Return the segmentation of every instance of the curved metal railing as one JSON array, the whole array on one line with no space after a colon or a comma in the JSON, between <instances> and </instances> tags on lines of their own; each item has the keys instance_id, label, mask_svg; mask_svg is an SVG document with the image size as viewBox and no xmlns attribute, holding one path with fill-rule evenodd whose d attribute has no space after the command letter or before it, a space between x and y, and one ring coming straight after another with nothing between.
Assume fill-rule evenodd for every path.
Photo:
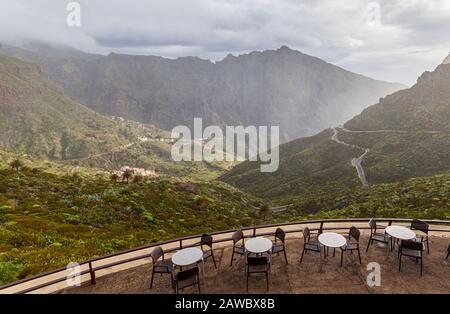
<instances>
[{"instance_id":1,"label":"curved metal railing","mask_svg":"<svg viewBox=\"0 0 450 314\"><path fill-rule=\"evenodd\" d=\"M90 282L95 285L96 278L141 265L150 263L150 255L151 249L160 245L167 254L183 248L196 246L200 244L201 235L188 236L142 246L87 260L79 263L78 273L82 283ZM368 222L371 218L352 218L348 219L335 219L300 221L247 227L241 228L245 238L273 235L277 227L282 227L289 237L293 237L296 233L301 235L304 225L309 226L311 230L320 232L329 230L338 231L348 230L351 226L355 226L362 230L369 229ZM52 293L67 288L66 280L73 275L74 268L63 267L17 281L0 287L0 293ZM437 232L450 233L450 220L422 220L430 224L429 232ZM231 236L235 229L210 233L216 246L232 241ZM378 218L377 221L389 225L393 223L400 224L410 224L412 220L395 218Z\"/></svg>"}]
</instances>

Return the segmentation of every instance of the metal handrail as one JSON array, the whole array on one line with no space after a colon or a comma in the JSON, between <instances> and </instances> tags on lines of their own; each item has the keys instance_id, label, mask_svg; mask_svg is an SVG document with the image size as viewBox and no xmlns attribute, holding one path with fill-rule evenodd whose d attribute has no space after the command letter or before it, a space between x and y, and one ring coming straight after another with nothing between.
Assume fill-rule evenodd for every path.
<instances>
[{"instance_id":1,"label":"metal handrail","mask_svg":"<svg viewBox=\"0 0 450 314\"><path fill-rule=\"evenodd\" d=\"M86 265L90 268L80 272L80 275L84 275L89 274L91 283L95 284L96 279L95 272L104 269L148 258L150 254L145 254L129 258L125 258L120 260L95 267L94 263L110 258L160 246L178 243L178 247L165 250L166 254L182 248L198 246L201 242L195 242L187 245L183 245L183 241L191 240L200 238L202 234L197 234L154 243L133 248L90 259L79 263L80 267ZM250 235L244 235L245 239L256 236L262 236L273 235L273 232L257 233L257 230L277 227L301 225L319 224L319 228L311 228L312 231L335 230L348 230L350 226L342 227L325 227L324 224L349 223L360 223L367 222L372 218L346 218L342 219L332 219L310 220L261 225L239 228L243 231L252 231ZM62 267L1 286L0 287L0 293L5 289L28 283L32 281L56 274L56 273L66 271L66 267ZM21 290L14 293L26 293L34 291L54 285L66 280L66 276L51 280ZM389 226L393 223L410 223L413 219L395 218L375 218L379 222L387 222ZM227 238L214 240L214 236L227 234L235 231L237 229L228 229L230 230L219 231L210 233L213 237L213 243L219 243L231 241L231 237ZM450 226L450 220L422 220L430 225L439 226ZM429 228L429 232L450 232L450 229ZM301 233L303 229L299 228L298 229L286 230L286 233ZM361 230L370 229L370 227L360 227Z\"/></svg>"}]
</instances>

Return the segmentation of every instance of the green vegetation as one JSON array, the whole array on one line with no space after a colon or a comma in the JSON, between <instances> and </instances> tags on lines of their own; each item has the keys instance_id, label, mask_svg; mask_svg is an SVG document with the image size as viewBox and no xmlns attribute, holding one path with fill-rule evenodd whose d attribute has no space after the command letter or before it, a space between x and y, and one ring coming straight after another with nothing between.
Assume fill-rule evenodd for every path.
<instances>
[{"instance_id":1,"label":"green vegetation","mask_svg":"<svg viewBox=\"0 0 450 314\"><path fill-rule=\"evenodd\" d=\"M256 211L246 208L242 202L242 198L266 208L263 202L219 181L185 183L163 179L131 181L127 183L111 180L109 176L57 175L34 168L25 167L18 171L14 170L5 162L0 170L0 282L5 283L78 261L141 245L187 235L260 224L317 218L350 217L409 217L450 219L450 175L446 174L432 177L412 179L404 182L361 188L333 197L324 193L296 197L287 214L270 213L266 210Z\"/></svg>"},{"instance_id":2,"label":"green vegetation","mask_svg":"<svg viewBox=\"0 0 450 314\"><path fill-rule=\"evenodd\" d=\"M56 175L35 169L14 170L4 165L0 172L0 283L4 283L58 267L66 265L70 262L78 261L132 247L181 236L232 228L261 222L260 218L241 204L242 193L220 182L194 183L195 192L177 190L178 182L165 180L130 180L128 184L120 182L112 182L108 177L90 178L84 176Z\"/></svg>"}]
</instances>

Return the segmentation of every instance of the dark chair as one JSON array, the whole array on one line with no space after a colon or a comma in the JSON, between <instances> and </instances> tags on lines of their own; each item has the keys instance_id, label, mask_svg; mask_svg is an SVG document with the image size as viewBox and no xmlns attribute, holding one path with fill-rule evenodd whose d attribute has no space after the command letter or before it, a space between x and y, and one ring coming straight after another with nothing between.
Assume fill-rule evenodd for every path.
<instances>
[{"instance_id":1,"label":"dark chair","mask_svg":"<svg viewBox=\"0 0 450 314\"><path fill-rule=\"evenodd\" d=\"M285 259L287 265L288 263L287 256L285 246L285 238L286 234L285 231L280 228L277 228L275 232L275 239L274 244L272 248L272 254L273 254L277 253L278 257L281 251L282 253L283 251Z\"/></svg>"},{"instance_id":2,"label":"dark chair","mask_svg":"<svg viewBox=\"0 0 450 314\"><path fill-rule=\"evenodd\" d=\"M416 259L417 263L420 259L420 274L422 277L423 269L423 242L407 241L403 240L400 242L400 246L398 254L399 258L399 271L401 271L401 262L402 256L406 256L411 257Z\"/></svg>"},{"instance_id":3,"label":"dark chair","mask_svg":"<svg viewBox=\"0 0 450 314\"><path fill-rule=\"evenodd\" d=\"M349 231L347 242L347 244L343 247L341 247L341 268L343 265L343 255L344 251L349 251L353 254L353 251L357 251L360 264L362 263L361 260L359 245L359 240L361 232L356 228L357 227L352 226Z\"/></svg>"},{"instance_id":4,"label":"dark chair","mask_svg":"<svg viewBox=\"0 0 450 314\"><path fill-rule=\"evenodd\" d=\"M233 249L232 253L230 267L233 263L234 258L234 254L237 254L243 256L245 255L244 239L244 235L242 231L243 230L236 230L232 235L233 245Z\"/></svg>"},{"instance_id":5,"label":"dark chair","mask_svg":"<svg viewBox=\"0 0 450 314\"><path fill-rule=\"evenodd\" d=\"M308 251L312 251L316 252L321 253L320 243L316 240L311 240L311 233L309 228L305 227L303 230L303 242L304 240L303 250L301 255L300 262L301 264L304 254L307 253Z\"/></svg>"},{"instance_id":6,"label":"dark chair","mask_svg":"<svg viewBox=\"0 0 450 314\"><path fill-rule=\"evenodd\" d=\"M211 235L207 234L203 234L201 238L201 243L200 241L202 252L203 250L203 260L205 261L209 258L211 257L213 261L215 268L217 269L215 258L214 256L212 247L213 243L213 239ZM203 248L206 247L206 249Z\"/></svg>"},{"instance_id":7,"label":"dark chair","mask_svg":"<svg viewBox=\"0 0 450 314\"><path fill-rule=\"evenodd\" d=\"M371 232L366 250L366 253L368 250L370 245L374 243L372 242L375 241L389 245L390 237L388 234L384 233L377 232L377 228L381 227L385 228L376 224L376 221L373 217L369 222L369 227L370 225Z\"/></svg>"},{"instance_id":8,"label":"dark chair","mask_svg":"<svg viewBox=\"0 0 450 314\"><path fill-rule=\"evenodd\" d=\"M429 243L428 236L429 228L429 224L423 221L417 219L413 219L411 223L411 225L410 229L412 230L416 230L422 232L422 235L417 236L414 240L416 242L421 242L425 244L426 243L427 252L429 255Z\"/></svg>"},{"instance_id":9,"label":"dark chair","mask_svg":"<svg viewBox=\"0 0 450 314\"><path fill-rule=\"evenodd\" d=\"M448 259L450 255L450 244L448 248L448 253L446 257L446 259Z\"/></svg>"},{"instance_id":10,"label":"dark chair","mask_svg":"<svg viewBox=\"0 0 450 314\"><path fill-rule=\"evenodd\" d=\"M247 292L248 290L248 286L250 274L259 273L265 273L266 277L266 289L269 290L269 277L270 261L268 257L264 256L248 256L248 253L246 256L246 268Z\"/></svg>"},{"instance_id":11,"label":"dark chair","mask_svg":"<svg viewBox=\"0 0 450 314\"><path fill-rule=\"evenodd\" d=\"M152 289L154 274L157 273L161 274L161 276L164 274L170 274L172 283L173 285L173 264L171 259L165 259L164 256L164 252L162 248L158 246L158 247L154 248L150 254L152 261L152 273L151 280L150 289Z\"/></svg>"},{"instance_id":12,"label":"dark chair","mask_svg":"<svg viewBox=\"0 0 450 314\"><path fill-rule=\"evenodd\" d=\"M175 277L175 284L174 282L175 293L178 294L180 290L181 290L188 287L197 285L199 293L201 293L200 287L199 270L198 266L194 266L196 267L190 268L190 269L178 272Z\"/></svg>"}]
</instances>

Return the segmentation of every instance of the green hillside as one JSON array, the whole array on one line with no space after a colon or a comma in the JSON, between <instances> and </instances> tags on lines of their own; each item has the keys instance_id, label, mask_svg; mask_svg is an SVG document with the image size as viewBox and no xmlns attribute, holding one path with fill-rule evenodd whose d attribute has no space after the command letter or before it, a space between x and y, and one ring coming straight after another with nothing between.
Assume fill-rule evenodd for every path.
<instances>
[{"instance_id":1,"label":"green hillside","mask_svg":"<svg viewBox=\"0 0 450 314\"><path fill-rule=\"evenodd\" d=\"M66 159L82 157L128 143L131 136L127 130L114 121L100 115L68 98L50 81L45 76L36 65L28 63L6 56L0 52L0 148L21 151L25 153L52 159Z\"/></svg>"},{"instance_id":2,"label":"green hillside","mask_svg":"<svg viewBox=\"0 0 450 314\"><path fill-rule=\"evenodd\" d=\"M186 235L223 230L245 226L302 219L344 217L408 217L449 219L450 174L424 178L419 178L392 184L375 185L368 189L357 188L334 196L330 194L313 194L297 199L286 214L273 214L265 217L242 206L241 197L253 202L258 201L234 188L217 181L188 183L187 189L177 181L160 179L126 183L114 182L107 178L84 175L57 175L27 167L19 171L13 170L0 159L0 283L5 283L81 260L149 243Z\"/></svg>"},{"instance_id":3,"label":"green hillside","mask_svg":"<svg viewBox=\"0 0 450 314\"><path fill-rule=\"evenodd\" d=\"M176 180L159 180L124 183L112 181L108 178L82 176L56 175L35 169L13 170L2 164L0 170L0 284L65 265L72 261L79 261L92 257L153 242L181 236L217 230L224 230L252 224L260 220L253 212L245 208L240 202L243 193L220 182L192 183L194 191L179 189Z\"/></svg>"}]
</instances>

